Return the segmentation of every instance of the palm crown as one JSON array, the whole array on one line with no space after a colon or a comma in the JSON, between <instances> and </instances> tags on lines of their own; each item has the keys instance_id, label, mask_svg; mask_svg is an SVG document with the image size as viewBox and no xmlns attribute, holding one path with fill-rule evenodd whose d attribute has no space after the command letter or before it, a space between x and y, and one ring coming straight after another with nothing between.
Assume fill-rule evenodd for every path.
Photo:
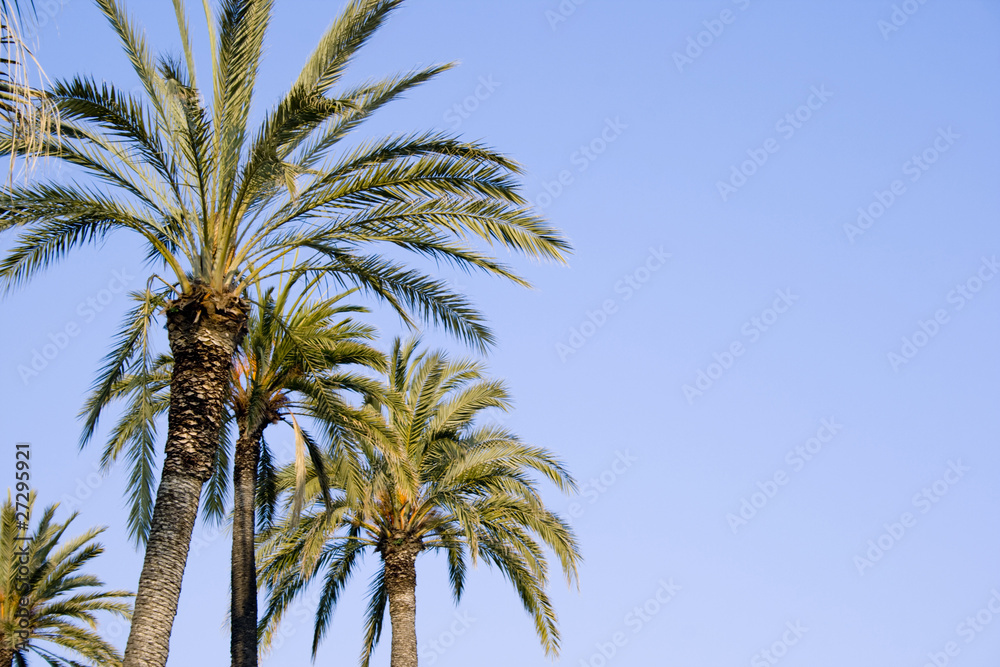
<instances>
[{"instance_id":1,"label":"palm crown","mask_svg":"<svg viewBox=\"0 0 1000 667\"><path fill-rule=\"evenodd\" d=\"M281 420L294 428L298 458L308 455L315 463L320 461L320 449L313 437L298 421L304 417L319 425L327 443L344 443L343 430L377 428L370 417L348 402L345 392L369 398L382 396L383 390L379 382L359 370L385 371L385 355L370 345L376 334L374 328L351 319L347 314L367 311L363 307L340 303L353 292L338 294L332 297L305 301L303 297L311 292L308 288L294 298L289 283L275 294L272 288L261 295L248 323L248 332L233 371L232 410L239 432L258 445L262 460L260 470L266 474L258 490L263 524L267 525L274 510L275 486L273 455L263 438L264 428ZM340 454L353 455L341 449Z\"/></svg>"},{"instance_id":2,"label":"palm crown","mask_svg":"<svg viewBox=\"0 0 1000 667\"><path fill-rule=\"evenodd\" d=\"M369 407L383 417L396 447L406 453L402 461L393 461L379 454L392 446L366 447L366 463L360 471L330 461L338 497L329 505L319 504L298 521L293 517L264 536L259 552L262 579L270 590L268 608L261 621L265 643L290 603L322 569L326 571L314 629L314 653L329 624L339 596L367 549L379 553L382 565L371 586L362 661L365 666L380 636L387 605L393 620L393 665L415 664L415 637L409 612L414 612L415 557L426 549L446 552L453 594L457 602L462 595L468 561L483 560L499 569L515 588L547 652L557 653L559 640L555 614L545 590L548 580L547 562L539 541L551 548L570 582L575 579L579 555L575 538L565 522L545 508L530 471L540 473L566 492L576 486L562 465L545 450L525 444L505 428L474 423L486 408L509 409L509 396L501 383L484 379L482 365L469 361L451 361L442 354L418 353L416 340L403 344L397 338L391 354L388 389L399 401ZM319 502L319 481L314 477L306 489ZM284 487L292 485L290 470L284 471Z\"/></svg>"},{"instance_id":3,"label":"palm crown","mask_svg":"<svg viewBox=\"0 0 1000 667\"><path fill-rule=\"evenodd\" d=\"M505 266L466 244L469 235L543 257L562 259L567 243L527 208L512 179L520 170L511 160L483 146L440 133L398 135L346 147L353 131L382 106L450 67L439 64L348 88L330 98L355 53L402 0L354 0L326 33L293 85L251 136L248 123L263 39L271 16L271 1L223 1L218 29L212 29L214 86L208 107L197 82L182 3L176 2L186 60L154 59L144 39L115 0L97 0L120 39L146 93L143 98L82 76L54 83L44 94L59 112L60 137L47 139L45 154L75 165L110 188L99 190L51 181L6 189L0 228L23 227L17 243L0 265L0 278L10 288L80 244L100 242L113 232L127 230L141 235L150 257L168 268L167 280L176 295L232 307L246 286L259 279L306 265L336 280L361 286L408 313L407 305L475 343L490 339L487 330L471 307L442 283L369 251L379 244L389 244L518 280ZM0 139L2 153L24 155L29 149L6 133Z\"/></svg>"}]
</instances>

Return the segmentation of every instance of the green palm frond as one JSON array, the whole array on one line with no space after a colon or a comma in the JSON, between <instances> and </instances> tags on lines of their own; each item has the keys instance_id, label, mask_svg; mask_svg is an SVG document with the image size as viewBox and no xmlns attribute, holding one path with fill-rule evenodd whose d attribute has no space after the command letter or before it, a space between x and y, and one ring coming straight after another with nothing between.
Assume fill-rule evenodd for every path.
<instances>
[{"instance_id":1,"label":"green palm frond","mask_svg":"<svg viewBox=\"0 0 1000 667\"><path fill-rule=\"evenodd\" d=\"M369 667L371 656L380 639L384 624L385 615L388 604L388 592L385 584L384 569L380 568L374 576L369 586L368 602L365 617L365 632L360 663L362 667Z\"/></svg>"},{"instance_id":2,"label":"green palm frond","mask_svg":"<svg viewBox=\"0 0 1000 667\"><path fill-rule=\"evenodd\" d=\"M228 426L220 429L220 441L214 452L213 471L203 490L202 499L202 508L206 521L211 524L219 525L225 521L228 513L231 479L231 462L234 448L232 440L233 430L231 426L233 419L231 408L227 406L225 420Z\"/></svg>"},{"instance_id":3,"label":"green palm frond","mask_svg":"<svg viewBox=\"0 0 1000 667\"><path fill-rule=\"evenodd\" d=\"M1 534L0 539L0 643L14 651L15 664L25 664L27 652L33 652L51 665L75 665L79 663L52 652L51 647L77 654L93 665L121 665L121 657L117 650L98 634L99 614L108 613L127 620L131 617L130 592L118 590L103 590L104 583L97 577L81 570L104 552L103 546L95 541L105 528L93 528L73 538L64 539L65 532L77 515L73 514L63 523L54 522L56 505L47 506L37 520L34 530L21 540L16 518L15 505L9 494L0 511ZM20 625L19 609L27 609L27 628ZM31 491L27 501L29 516L35 501L35 493ZM22 630L29 634L25 639L17 634Z\"/></svg>"},{"instance_id":4,"label":"green palm frond","mask_svg":"<svg viewBox=\"0 0 1000 667\"><path fill-rule=\"evenodd\" d=\"M382 286L350 275L361 268L350 261L361 247L392 243L523 283L516 274L470 246L475 239L530 255L563 262L570 245L529 208L518 191L520 168L511 159L483 145L434 131L367 140L349 149L346 143L361 123L386 104L449 68L445 65L431 66L336 91L355 55L400 4L402 0L353 0L324 34L293 84L254 132L248 127L264 40L273 10L271 0L224 0L216 16L207 8L212 55L211 94L205 94L195 78L193 50L182 1L174 0L184 58L156 57L141 30L117 0L98 0L142 85L142 95L125 94L113 86L80 76L53 83L39 94L58 111L58 137L47 138L43 151L0 130L0 153L13 157L42 156L71 163L129 197L133 204L71 187L51 198L58 185L43 182L38 192L11 190L3 193L10 201L0 212L0 228L21 228L22 241L0 266L0 280L14 287L79 244L98 241L115 229L137 232L147 244L149 256L167 262L180 293L190 293L194 282L237 293L301 249L312 251L298 259L315 266L322 257L336 264L344 253L348 264L338 268L348 283L364 286L406 315L418 299L396 288L423 289L418 275L379 276ZM447 324L473 340L481 332L471 320L463 327ZM424 313L444 310L426 304L446 294L425 296ZM295 271L296 260L278 271ZM453 310L453 318L475 315Z\"/></svg>"},{"instance_id":5,"label":"green palm frond","mask_svg":"<svg viewBox=\"0 0 1000 667\"><path fill-rule=\"evenodd\" d=\"M261 622L260 635L265 646L292 600L323 571L330 593L321 598L315 622L313 654L328 628L340 591L347 579L355 550L373 549L383 555L397 543L419 544L421 550L443 550L447 558L452 593L457 603L464 591L468 563L481 561L500 570L514 588L535 625L539 639L547 653L558 654L559 638L555 613L546 591L548 584L547 550L553 552L570 585L575 581L581 552L569 524L543 505L535 477L547 479L563 492L575 492L576 484L564 465L546 450L522 442L505 428L478 425L476 421L486 409L510 409L510 397L504 383L484 377L486 368L479 362L421 350L416 339L394 340L386 369L388 387L383 402L371 401L367 409L384 419L385 428L394 433L402 458L390 460L387 446L364 446L364 435L352 432L364 457L361 469L342 465L328 455L322 465L314 463L307 473L308 507L300 519L288 514L262 535L257 549L262 583L268 591L268 612ZM379 638L388 601L384 568L380 568L371 586L361 662L366 665ZM321 502L322 485L316 468L326 467L335 500L331 509ZM277 492L291 490L295 473L287 467L277 474Z\"/></svg>"},{"instance_id":6,"label":"green palm frond","mask_svg":"<svg viewBox=\"0 0 1000 667\"><path fill-rule=\"evenodd\" d=\"M131 500L127 525L130 536L137 545L145 543L151 522L155 489L155 463L158 446L157 425L166 414L169 406L169 388L173 361L166 355L155 356L152 329L156 312L165 305L166 294L153 292L148 286L144 291L132 293L128 296L139 304L125 317L124 327L118 338L116 348L109 353L80 414L85 419L81 447L93 437L101 414L114 402L125 403L121 418L113 427L102 454L102 469L107 471L124 451L129 471L126 494Z\"/></svg>"}]
</instances>

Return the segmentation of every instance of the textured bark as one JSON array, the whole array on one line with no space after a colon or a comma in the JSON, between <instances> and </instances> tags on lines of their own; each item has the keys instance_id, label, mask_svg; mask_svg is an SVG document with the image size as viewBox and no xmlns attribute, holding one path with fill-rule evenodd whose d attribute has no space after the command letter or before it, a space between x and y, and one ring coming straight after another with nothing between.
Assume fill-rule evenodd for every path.
<instances>
[{"instance_id":1,"label":"textured bark","mask_svg":"<svg viewBox=\"0 0 1000 667\"><path fill-rule=\"evenodd\" d=\"M233 486L234 494L234 509L231 578L231 654L233 667L257 667L257 583L254 544L255 532L255 497L260 441L264 427L262 426L246 433L246 427L242 427L235 449Z\"/></svg>"},{"instance_id":2,"label":"textured bark","mask_svg":"<svg viewBox=\"0 0 1000 667\"><path fill-rule=\"evenodd\" d=\"M14 653L14 649L6 644L6 638L1 633L0 635L0 660L0 667L10 667L13 663Z\"/></svg>"},{"instance_id":3,"label":"textured bark","mask_svg":"<svg viewBox=\"0 0 1000 667\"><path fill-rule=\"evenodd\" d=\"M388 544L383 548L383 558L385 570L385 584L387 589L392 633L390 667L417 667L417 642L415 626L416 603L415 598L416 579L415 560L420 548L419 544L404 542L400 545Z\"/></svg>"},{"instance_id":4,"label":"textured bark","mask_svg":"<svg viewBox=\"0 0 1000 667\"><path fill-rule=\"evenodd\" d=\"M168 656L170 636L180 594L182 580L203 484L211 475L215 449L218 445L233 356L246 321L246 309L240 300L215 298L196 286L195 294L170 302L167 309L167 329L174 361L165 458L152 518L123 667L164 667Z\"/></svg>"}]
</instances>

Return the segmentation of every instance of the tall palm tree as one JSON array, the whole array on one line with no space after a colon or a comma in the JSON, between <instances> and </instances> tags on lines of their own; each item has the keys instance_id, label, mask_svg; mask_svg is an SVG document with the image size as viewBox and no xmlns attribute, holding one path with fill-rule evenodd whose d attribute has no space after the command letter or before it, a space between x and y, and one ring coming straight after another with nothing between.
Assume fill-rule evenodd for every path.
<instances>
[{"instance_id":1,"label":"tall palm tree","mask_svg":"<svg viewBox=\"0 0 1000 667\"><path fill-rule=\"evenodd\" d=\"M44 510L32 533L19 537L22 528L9 493L0 513L0 667L26 666L28 652L33 652L54 667L75 667L80 663L54 653L46 644L74 653L95 665L120 665L122 659L117 650L98 634L95 612L109 612L125 619L130 617L130 607L126 599L132 597L131 593L118 590L104 591L102 581L93 575L79 572L87 563L101 554L104 549L95 539L105 528L93 528L74 538L63 542L64 534L78 513L72 514L64 523L53 521L57 505L51 505ZM36 497L33 491L28 494L27 504L29 517Z\"/></svg>"},{"instance_id":2,"label":"tall palm tree","mask_svg":"<svg viewBox=\"0 0 1000 667\"><path fill-rule=\"evenodd\" d=\"M200 494L215 465L234 353L247 324L246 285L304 267L345 286L356 286L394 306L408 323L414 315L438 323L473 344L489 345L493 337L474 308L442 282L385 256L386 245L526 284L506 266L472 245L472 238L537 257L563 261L569 244L532 211L518 191L518 165L487 147L438 133L400 135L348 145L357 127L385 104L447 69L447 65L430 66L334 92L353 57L403 0L352 0L326 32L288 92L265 115L256 132L248 127L264 39L272 14L272 0L222 0L217 21L208 16L212 62L211 83L204 96L198 82L183 0L174 0L184 57L154 59L144 37L115 0L96 0L120 40L145 92L135 96L81 75L46 87L43 98L57 110L58 137L44 139L39 151L0 128L0 154L27 157L40 153L75 166L104 184L104 190L50 180L0 189L0 232L13 228L20 233L0 267L0 286L16 287L78 246L103 241L116 230L139 234L150 260L165 269L155 290L152 275L142 303L109 356L95 387L106 395L127 372L152 374L153 358L147 352L151 329L163 303L173 362L165 453L125 657L125 667L164 666ZM96 414L85 423L85 440L96 426Z\"/></svg>"},{"instance_id":3,"label":"tall palm tree","mask_svg":"<svg viewBox=\"0 0 1000 667\"><path fill-rule=\"evenodd\" d=\"M257 294L234 366L224 434L236 430L235 448L223 437L217 455L217 464L208 485L204 503L209 516L219 521L226 512L230 460L232 464L233 524L231 591L231 649L234 667L248 667L257 665L257 582L254 555L255 494L261 498L265 526L273 512L275 482L273 458L263 437L266 427L282 421L293 427L303 460L307 451L314 461L321 462L315 441L298 421L304 417L318 417L330 442L344 442L338 435L344 429L378 428L366 422L366 416L344 400L344 391L375 399L383 392L379 382L352 370L351 366L385 371L385 356L367 343L375 336L374 328L353 321L347 316L366 309L340 303L347 293L319 300L306 300L309 289L294 291L294 281L289 281L276 290L256 285ZM144 464L155 457L155 423L169 405L169 355L159 358L152 387L147 384L149 376L130 375L120 381L109 399L128 404L105 447L102 461L108 467L126 451L130 469L129 495L132 499L129 528L139 543L148 536L151 510L152 467ZM86 410L101 410L108 406L95 404L101 397L92 393ZM264 476L258 488L258 468Z\"/></svg>"},{"instance_id":4,"label":"tall palm tree","mask_svg":"<svg viewBox=\"0 0 1000 667\"><path fill-rule=\"evenodd\" d=\"M305 488L318 503L299 520L293 516L263 533L259 553L262 580L269 590L269 604L260 624L265 644L293 599L323 570L325 575L314 628L313 656L328 627L339 596L367 550L377 553L382 563L371 585L361 663L366 667L380 637L387 605L392 625L391 667L416 667L417 659L415 620L416 557L425 550L446 552L454 599L461 599L468 561L483 560L500 570L515 588L527 612L533 617L538 636L547 653L558 654L559 638L554 611L546 592L548 567L540 542L552 549L570 583L574 582L580 557L577 542L568 524L545 508L531 473L539 473L566 492L576 487L566 469L545 450L525 444L506 428L476 425L475 419L485 408L509 409L510 397L501 382L484 379L482 365L469 361L451 361L441 353L418 353L416 340L403 344L396 340L391 355L388 387L400 400L371 408L384 417L388 431L407 455L400 461L390 461L378 453L386 447L366 447L366 467L336 476L336 499L330 504L319 503L321 482L315 476ZM293 483L288 470L282 475L285 487Z\"/></svg>"}]
</instances>

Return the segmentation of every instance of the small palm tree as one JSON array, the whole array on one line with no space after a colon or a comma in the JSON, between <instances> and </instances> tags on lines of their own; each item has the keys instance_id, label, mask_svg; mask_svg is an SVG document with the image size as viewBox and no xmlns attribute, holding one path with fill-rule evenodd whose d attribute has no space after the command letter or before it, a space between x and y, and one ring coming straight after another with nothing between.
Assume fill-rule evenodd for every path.
<instances>
[{"instance_id":1,"label":"small palm tree","mask_svg":"<svg viewBox=\"0 0 1000 667\"><path fill-rule=\"evenodd\" d=\"M367 457L364 469L334 476L336 498L329 504L320 503L320 481L313 475L305 491L317 504L299 519L293 515L263 534L258 554L270 601L260 626L265 646L289 604L321 571L326 571L314 629L313 656L329 624L339 596L366 551L378 553L381 563L371 588L361 662L366 667L381 634L387 606L392 622L391 667L414 667L417 663L415 619L416 557L424 551L443 551L447 556L452 591L457 604L463 592L467 563L483 560L500 570L515 588L547 653L558 654L559 640L555 614L546 592L548 567L539 541L553 550L570 584L575 580L580 557L577 542L569 526L544 506L530 472L540 473L564 491L575 489L574 481L562 465L545 450L525 444L503 427L475 425L475 418L486 408L510 409L510 398L502 383L484 379L480 363L450 360L442 354L417 353L416 340L403 344L396 340L391 355L388 388L399 400L369 407L383 418L396 446L407 455L397 462L379 454L392 446L361 446ZM290 469L280 476L283 489L293 485Z\"/></svg>"},{"instance_id":2,"label":"small palm tree","mask_svg":"<svg viewBox=\"0 0 1000 667\"><path fill-rule=\"evenodd\" d=\"M290 423L296 433L297 457L303 463L306 449L315 462L320 463L319 452L311 437L301 428L295 415L314 417L327 427L331 442L344 442L338 435L342 429L365 428L365 417L344 401L343 392L354 392L371 399L382 393L379 383L347 368L358 366L380 371L385 370L385 356L367 344L376 335L373 328L345 319L334 321L337 316L365 309L336 305L342 295L322 301L305 303L290 297L287 287L273 297L271 289L261 296L260 307L252 311L245 343L234 371L232 410L239 433L235 449L233 472L233 497L232 603L231 608L233 667L257 667L257 583L255 553L255 498L260 497L265 523L269 523L274 503L275 485L272 458L263 439L264 429L280 421ZM258 468L264 473L263 484L258 485Z\"/></svg>"},{"instance_id":3,"label":"small palm tree","mask_svg":"<svg viewBox=\"0 0 1000 667\"><path fill-rule=\"evenodd\" d=\"M378 428L365 422L370 419L343 398L346 391L370 398L381 396L382 384L350 368L385 372L385 355L368 344L375 336L374 328L351 320L349 316L367 309L341 303L352 291L321 300L306 300L311 285L295 291L295 281L289 281L276 290L256 285L257 294L234 366L224 434L235 431L235 446L225 437L220 444L216 468L206 487L205 507L208 517L219 521L226 515L230 466L232 462L233 524L231 588L231 648L234 667L254 667L257 663L257 581L254 555L256 503L260 499L263 524L271 523L276 485L273 459L263 435L269 425L283 421L294 428L300 456L321 463L319 450L309 432L299 426L299 418L314 417L324 426L329 442L345 442L339 435L342 430ZM123 379L106 401L97 391L90 396L85 411L107 408L108 401L121 400L128 404L104 449L103 462L108 467L125 451L130 470L128 494L132 501L128 527L138 543L148 536L152 506L153 469L145 464L155 456L156 419L164 414L169 404L170 357L164 354L157 361L152 375L130 375Z\"/></svg>"},{"instance_id":4,"label":"small palm tree","mask_svg":"<svg viewBox=\"0 0 1000 667\"><path fill-rule=\"evenodd\" d=\"M54 180L0 188L0 230L19 234L0 263L0 290L15 288L83 244L100 244L117 231L127 233L142 243L150 263L165 275L149 275L144 300L108 357L95 386L106 396L127 373L154 373L146 348L155 319L163 313L172 355L170 403L165 452L125 656L125 667L164 667L201 493L216 464L235 350L245 330L249 308L244 293L253 283L304 267L346 287L357 287L393 306L409 324L422 317L483 348L494 340L481 315L442 281L390 258L398 250L528 284L478 245L500 246L533 257L564 261L569 243L533 211L520 193L518 164L485 146L442 133L407 133L379 139L356 139L358 127L381 108L450 67L439 64L352 86L343 86L343 76L359 51L403 0L351 0L324 35L285 95L252 127L256 85L274 0L222 0L216 13L205 1L212 65L207 88L199 85L184 0L174 0L183 57L155 55L118 0L97 0L142 84L142 94L134 94L81 75L46 86L41 98L54 109L57 134L34 143L0 127L0 156L39 157L71 165L101 186ZM98 415L88 415L83 439L93 434Z\"/></svg>"},{"instance_id":5,"label":"small palm tree","mask_svg":"<svg viewBox=\"0 0 1000 667\"><path fill-rule=\"evenodd\" d=\"M78 667L80 663L60 656L45 646L50 644L78 655L95 665L120 665L122 659L118 651L98 634L95 612L107 611L126 619L130 618L131 609L125 598L133 597L131 593L119 590L102 591L103 582L93 575L78 573L88 562L103 553L103 547L93 540L106 528L94 528L60 545L65 532L78 513L73 514L62 524L53 521L57 504L46 508L32 533L20 537L21 527L9 493L0 511L1 534L0 539L0 667L26 666L28 651L33 652L54 667ZM29 517L35 500L35 493L31 492L27 499Z\"/></svg>"}]
</instances>

